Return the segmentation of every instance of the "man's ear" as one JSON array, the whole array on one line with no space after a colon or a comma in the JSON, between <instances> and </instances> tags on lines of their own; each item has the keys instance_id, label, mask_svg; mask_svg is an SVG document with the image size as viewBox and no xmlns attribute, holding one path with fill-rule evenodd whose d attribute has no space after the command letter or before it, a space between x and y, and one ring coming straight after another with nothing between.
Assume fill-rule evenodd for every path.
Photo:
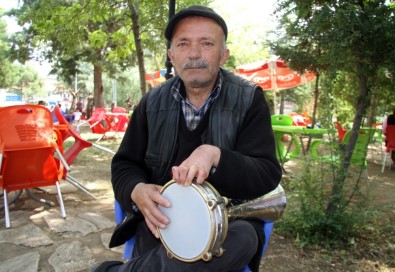
<instances>
[{"instance_id":1,"label":"man's ear","mask_svg":"<svg viewBox=\"0 0 395 272\"><path fill-rule=\"evenodd\" d=\"M221 57L220 64L220 65L224 65L229 57L230 53L229 49L226 49L223 53Z\"/></svg>"},{"instance_id":2,"label":"man's ear","mask_svg":"<svg viewBox=\"0 0 395 272\"><path fill-rule=\"evenodd\" d=\"M170 61L173 61L174 57L173 56L172 51L169 47L169 49L167 49L167 53L169 57Z\"/></svg>"}]
</instances>

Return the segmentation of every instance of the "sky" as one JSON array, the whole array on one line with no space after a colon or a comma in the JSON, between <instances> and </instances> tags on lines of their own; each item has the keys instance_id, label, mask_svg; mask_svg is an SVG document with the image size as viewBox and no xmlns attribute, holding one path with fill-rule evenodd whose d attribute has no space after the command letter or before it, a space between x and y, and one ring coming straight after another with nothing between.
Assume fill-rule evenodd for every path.
<instances>
[{"instance_id":1,"label":"sky","mask_svg":"<svg viewBox=\"0 0 395 272\"><path fill-rule=\"evenodd\" d=\"M214 0L213 8L222 16L223 16L230 30L236 30L242 28L246 26L253 25L259 28L267 28L270 23L270 15L274 10L274 6L277 0L244 0L240 1L218 0Z\"/></svg>"},{"instance_id":2,"label":"sky","mask_svg":"<svg viewBox=\"0 0 395 272\"><path fill-rule=\"evenodd\" d=\"M15 20L7 16L3 16L5 17L1 17L6 21L7 25L7 31L8 33L12 33L20 29L20 28L15 21ZM18 0L4 0L0 1L0 8L6 11L12 8L17 8L18 6Z\"/></svg>"},{"instance_id":3,"label":"sky","mask_svg":"<svg viewBox=\"0 0 395 272\"><path fill-rule=\"evenodd\" d=\"M39 62L31 60L27 62L27 66L28 65L32 67L36 70L40 77L44 78L53 77L55 77L51 75L50 77L49 73L51 69L51 67L49 63L45 61L43 62ZM21 27L16 23L15 19L7 16L1 17L6 21L7 25L7 33L13 33L19 30L21 30ZM18 6L18 0L1 0L0 3L0 8L6 11L12 8L17 8Z\"/></svg>"}]
</instances>

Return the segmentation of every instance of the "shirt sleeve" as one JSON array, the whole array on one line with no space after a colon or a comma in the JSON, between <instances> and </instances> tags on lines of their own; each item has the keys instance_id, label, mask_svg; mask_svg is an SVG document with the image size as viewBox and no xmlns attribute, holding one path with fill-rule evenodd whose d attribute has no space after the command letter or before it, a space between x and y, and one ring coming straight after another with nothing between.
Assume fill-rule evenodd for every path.
<instances>
[{"instance_id":1,"label":"shirt sleeve","mask_svg":"<svg viewBox=\"0 0 395 272\"><path fill-rule=\"evenodd\" d=\"M131 196L132 191L137 184L141 182L147 183L147 171L144 163L145 149L147 145L148 134L145 110L146 108L147 96L144 96L133 112L132 116L122 141L117 152L112 159L111 168L111 180L113 187L115 197L124 209L129 212L133 211Z\"/></svg>"}]
</instances>

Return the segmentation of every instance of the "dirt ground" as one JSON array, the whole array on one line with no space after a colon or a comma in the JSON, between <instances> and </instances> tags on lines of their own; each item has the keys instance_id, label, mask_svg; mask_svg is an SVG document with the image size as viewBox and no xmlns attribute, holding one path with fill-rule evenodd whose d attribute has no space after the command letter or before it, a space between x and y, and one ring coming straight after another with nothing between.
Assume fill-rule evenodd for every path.
<instances>
[{"instance_id":1,"label":"dirt ground","mask_svg":"<svg viewBox=\"0 0 395 272\"><path fill-rule=\"evenodd\" d=\"M382 225L389 225L389 233L379 234L373 237L366 237L358 241L355 250L337 250L330 252L321 248L311 249L299 249L293 237L284 237L277 233L275 228L271 237L267 251L261 265L261 271L279 272L292 271L296 272L317 271L358 271L365 272L378 271L382 272L395 271L395 247L394 243L395 203L395 166L389 171L387 167L385 172L381 174L381 167L382 153L379 148L375 148L368 154L368 173L370 185L372 189L372 206L383 212ZM73 196L64 195L65 205L68 210L72 210L73 205L77 205L75 198L84 200L78 203L80 209L88 211L99 212L105 215L109 218L113 218L113 208L112 203L113 199L110 181L110 161L112 156L93 148L88 151L83 151L74 163L72 171L73 176L80 180L100 198L109 200L104 204L96 205L94 201L81 191L75 192ZM93 250L97 260L121 260L121 253L99 247L101 232L80 237ZM27 198L22 197L11 210L32 209L35 204L39 209L39 204L35 203ZM119 144L120 139L104 139L99 144L115 150ZM288 173L298 172L298 162L289 161L284 165ZM42 259L51 255L53 251L49 247L41 253ZM50 267L40 260L41 271L52 271ZM8 255L12 256L12 250L17 250L17 247L8 247ZM84 138L96 137L95 135L83 134ZM106 230L102 232L111 232L111 230Z\"/></svg>"},{"instance_id":2,"label":"dirt ground","mask_svg":"<svg viewBox=\"0 0 395 272\"><path fill-rule=\"evenodd\" d=\"M371 190L371 207L381 213L380 217L381 221L376 222L381 228L385 228L387 232L382 233L374 232L376 234L369 237L362 237L356 241L357 244L355 249L342 249L334 250L330 252L322 248L310 249L299 249L294 238L288 237L284 237L274 232L271 238L268 250L262 263L262 271L349 271L355 271L364 272L377 271L384 272L395 271L395 247L394 243L395 207L395 171L394 166L390 172L387 167L385 172L381 174L381 159L379 160L370 158L368 165L369 187ZM299 167L291 162L285 164L287 170L296 172ZM378 227L372 224L373 229Z\"/></svg>"}]
</instances>

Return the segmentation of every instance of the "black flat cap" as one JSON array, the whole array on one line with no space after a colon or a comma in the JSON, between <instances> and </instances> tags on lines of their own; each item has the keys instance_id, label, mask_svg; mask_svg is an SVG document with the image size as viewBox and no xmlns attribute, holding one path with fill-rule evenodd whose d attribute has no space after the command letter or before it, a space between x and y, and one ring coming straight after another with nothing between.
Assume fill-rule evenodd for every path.
<instances>
[{"instance_id":1,"label":"black flat cap","mask_svg":"<svg viewBox=\"0 0 395 272\"><path fill-rule=\"evenodd\" d=\"M222 28L224 32L225 36L225 41L227 38L228 32L226 23L225 22L222 17L215 12L215 11L210 8L203 6L195 5L181 10L172 17L169 22L165 30L165 36L168 41L170 41L172 37L174 28L181 19L188 17L194 16L198 16L210 18L216 21Z\"/></svg>"}]
</instances>

